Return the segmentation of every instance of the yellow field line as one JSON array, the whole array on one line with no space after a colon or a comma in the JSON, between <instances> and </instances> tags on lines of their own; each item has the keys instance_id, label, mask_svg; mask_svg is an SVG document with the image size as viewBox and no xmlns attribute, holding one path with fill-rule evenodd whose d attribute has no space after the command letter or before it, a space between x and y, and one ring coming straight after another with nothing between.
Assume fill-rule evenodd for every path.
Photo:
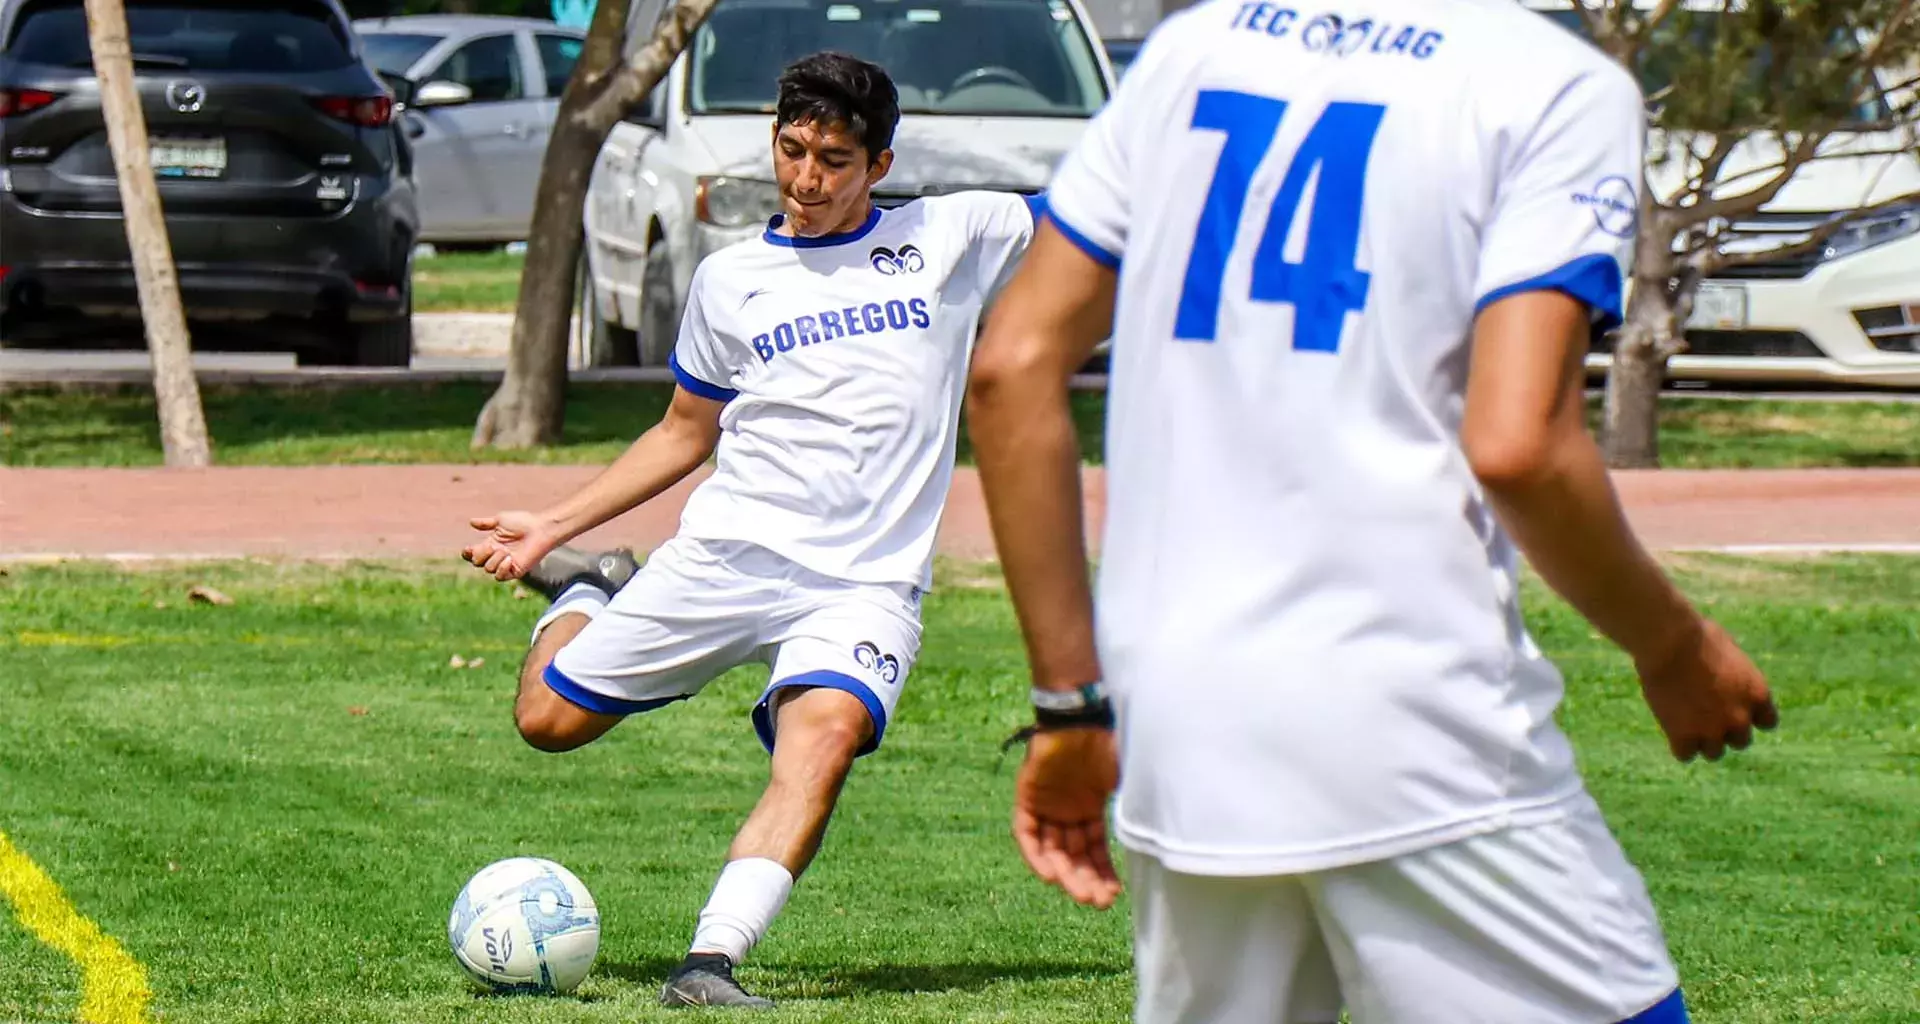
<instances>
[{"instance_id":1,"label":"yellow field line","mask_svg":"<svg viewBox=\"0 0 1920 1024\"><path fill-rule=\"evenodd\" d=\"M20 923L42 942L62 952L78 964L82 971L82 1001L77 1019L84 1024L148 1024L147 1007L151 995L143 968L117 943L76 910L51 878L0 832L0 895L9 900Z\"/></svg>"}]
</instances>

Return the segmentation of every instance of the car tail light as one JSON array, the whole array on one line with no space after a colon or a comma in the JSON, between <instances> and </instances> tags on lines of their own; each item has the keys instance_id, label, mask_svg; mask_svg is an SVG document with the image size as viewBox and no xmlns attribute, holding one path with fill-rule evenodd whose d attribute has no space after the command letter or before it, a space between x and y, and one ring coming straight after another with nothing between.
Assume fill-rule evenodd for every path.
<instances>
[{"instance_id":1,"label":"car tail light","mask_svg":"<svg viewBox=\"0 0 1920 1024\"><path fill-rule=\"evenodd\" d=\"M336 119L363 127L382 127L391 123L394 103L390 96L381 95L370 97L326 97L315 100L315 105L323 112Z\"/></svg>"},{"instance_id":2,"label":"car tail light","mask_svg":"<svg viewBox=\"0 0 1920 1024\"><path fill-rule=\"evenodd\" d=\"M28 113L49 105L59 98L58 94L38 89L22 89L0 88L0 118Z\"/></svg>"}]
</instances>

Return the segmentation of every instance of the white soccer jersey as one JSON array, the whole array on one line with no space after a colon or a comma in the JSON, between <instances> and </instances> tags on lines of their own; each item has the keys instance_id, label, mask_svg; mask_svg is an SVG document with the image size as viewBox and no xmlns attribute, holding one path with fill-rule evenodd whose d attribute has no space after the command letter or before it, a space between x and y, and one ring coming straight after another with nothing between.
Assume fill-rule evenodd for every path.
<instances>
[{"instance_id":1,"label":"white soccer jersey","mask_svg":"<svg viewBox=\"0 0 1920 1024\"><path fill-rule=\"evenodd\" d=\"M1115 828L1122 841L1176 871L1203 874L1287 874L1382 858L1505 826L1558 817L1582 786L1553 717L1563 684L1526 635L1518 605L1516 561L1458 445L1475 309L1518 290L1558 289L1587 302L1602 321L1618 318L1644 147L1642 100L1634 80L1594 49L1511 0L1351 0L1338 6L1211 0L1165 21L1051 186L1047 209L1072 241L1120 270L1108 429L1108 507L1097 601L1100 653L1120 713L1124 753Z\"/></svg>"},{"instance_id":2,"label":"white soccer jersey","mask_svg":"<svg viewBox=\"0 0 1920 1024\"><path fill-rule=\"evenodd\" d=\"M717 252L697 267L672 362L679 383L693 393L724 401L716 473L695 490L682 516L681 534L699 539L746 541L768 548L815 572L850 581L930 586L935 535L951 479L966 372L982 309L1031 239L1034 223L1030 200L1010 193L966 192L875 211L861 229L811 240L767 233Z\"/></svg>"}]
</instances>

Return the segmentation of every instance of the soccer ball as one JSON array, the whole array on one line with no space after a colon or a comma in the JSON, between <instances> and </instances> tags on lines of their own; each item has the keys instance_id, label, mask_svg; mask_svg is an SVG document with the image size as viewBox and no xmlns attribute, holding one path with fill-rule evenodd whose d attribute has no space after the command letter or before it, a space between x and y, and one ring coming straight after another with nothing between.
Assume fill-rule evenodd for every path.
<instances>
[{"instance_id":1,"label":"soccer ball","mask_svg":"<svg viewBox=\"0 0 1920 1024\"><path fill-rule=\"evenodd\" d=\"M553 861L521 856L489 864L468 881L453 906L447 933L455 959L478 986L487 991L565 994L576 988L589 972L597 957L600 931L599 914L593 898L577 877Z\"/></svg>"}]
</instances>

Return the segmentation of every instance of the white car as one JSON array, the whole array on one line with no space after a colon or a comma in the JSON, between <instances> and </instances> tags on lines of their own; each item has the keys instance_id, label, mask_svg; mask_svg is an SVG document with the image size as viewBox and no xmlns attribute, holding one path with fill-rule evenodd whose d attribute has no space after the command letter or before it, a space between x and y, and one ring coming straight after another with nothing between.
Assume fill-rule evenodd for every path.
<instances>
[{"instance_id":1,"label":"white car","mask_svg":"<svg viewBox=\"0 0 1920 1024\"><path fill-rule=\"evenodd\" d=\"M721 0L658 88L609 135L594 166L584 215L586 316L593 335L586 362L593 365L665 365L694 267L707 254L760 233L779 208L770 155L777 74L791 59L828 48L854 54L886 66L898 85L903 116L894 141L895 164L874 195L882 207L898 206L921 196L972 188L1038 193L1111 93L1114 79L1092 23L1078 0ZM662 0L637 0L628 51L645 44L662 12Z\"/></svg>"},{"instance_id":2,"label":"white car","mask_svg":"<svg viewBox=\"0 0 1920 1024\"><path fill-rule=\"evenodd\" d=\"M1780 382L1902 387L1920 387L1920 203L1866 216L1838 232L1823 249L1725 269L1701 284L1687 328L1689 351L1668 361L1669 378L1724 382ZM1883 99L1860 111L1861 131L1835 134L1826 148L1831 153L1863 152L1869 155L1818 160L1801 168L1782 191L1755 216L1731 225L1737 247L1756 252L1795 242L1837 215L1920 192L1920 160L1908 140L1903 149L1901 133L1871 129L1887 112ZM1728 163L1724 178L1779 162L1779 147L1757 138L1741 142ZM1565 0L1528 0L1528 6L1584 35L1584 26ZM1683 160L1652 163L1648 175L1656 192L1678 189ZM1603 373L1612 357L1602 350L1589 357L1588 370ZM1649 141L1650 152L1668 144L1657 132ZM1715 10L1715 4L1689 0L1695 10ZM1667 83L1645 82L1650 91Z\"/></svg>"},{"instance_id":3,"label":"white car","mask_svg":"<svg viewBox=\"0 0 1920 1024\"><path fill-rule=\"evenodd\" d=\"M508 242L527 238L545 150L561 95L583 49L584 32L539 20L488 16L424 15L365 19L353 23L369 66L413 80L418 89L402 124L413 149L421 222L420 240L439 244Z\"/></svg>"}]
</instances>

